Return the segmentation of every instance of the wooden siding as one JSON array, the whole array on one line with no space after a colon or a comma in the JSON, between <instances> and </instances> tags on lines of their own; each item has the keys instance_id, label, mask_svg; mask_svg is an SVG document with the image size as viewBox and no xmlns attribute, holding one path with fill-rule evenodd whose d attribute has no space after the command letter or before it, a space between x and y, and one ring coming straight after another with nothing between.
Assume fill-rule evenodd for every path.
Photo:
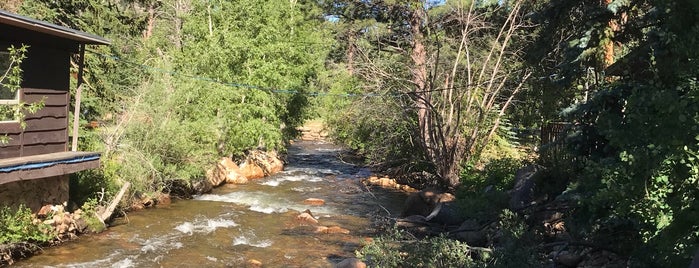
<instances>
[{"instance_id":1,"label":"wooden siding","mask_svg":"<svg viewBox=\"0 0 699 268\"><path fill-rule=\"evenodd\" d=\"M23 88L21 94L21 100L27 103L32 103L40 101L44 101L45 107L33 114L26 114L25 119L26 126L23 130L18 123L6 123L0 124L0 134L7 134L11 140L8 144L0 145L0 159L15 157L21 157L67 151L68 133L68 112L69 94L67 90L38 89L30 88Z\"/></svg>"}]
</instances>

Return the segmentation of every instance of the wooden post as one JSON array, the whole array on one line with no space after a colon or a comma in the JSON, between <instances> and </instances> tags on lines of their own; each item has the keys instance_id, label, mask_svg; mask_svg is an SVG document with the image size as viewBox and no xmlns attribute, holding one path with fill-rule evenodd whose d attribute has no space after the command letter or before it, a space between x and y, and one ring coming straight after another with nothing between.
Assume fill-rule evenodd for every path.
<instances>
[{"instance_id":1,"label":"wooden post","mask_svg":"<svg viewBox=\"0 0 699 268\"><path fill-rule=\"evenodd\" d=\"M71 147L71 151L77 151L77 146L78 142L80 110L81 96L82 87L83 81L84 61L85 53L85 45L81 43L80 48L80 57L78 65L78 78L76 91L75 96L73 128L73 133Z\"/></svg>"}]
</instances>

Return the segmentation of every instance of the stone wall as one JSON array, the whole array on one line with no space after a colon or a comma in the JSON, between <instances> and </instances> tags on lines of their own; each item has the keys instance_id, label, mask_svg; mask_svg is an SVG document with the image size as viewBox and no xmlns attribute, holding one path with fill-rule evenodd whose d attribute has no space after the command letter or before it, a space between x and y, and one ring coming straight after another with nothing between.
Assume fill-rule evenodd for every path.
<instances>
[{"instance_id":1,"label":"stone wall","mask_svg":"<svg viewBox=\"0 0 699 268\"><path fill-rule=\"evenodd\" d=\"M39 210L43 205L50 204L61 204L68 201L69 197L69 175L62 175L53 177L31 180L17 181L0 185L0 204L3 206L9 206L15 208L22 204L28 207L35 212Z\"/></svg>"}]
</instances>

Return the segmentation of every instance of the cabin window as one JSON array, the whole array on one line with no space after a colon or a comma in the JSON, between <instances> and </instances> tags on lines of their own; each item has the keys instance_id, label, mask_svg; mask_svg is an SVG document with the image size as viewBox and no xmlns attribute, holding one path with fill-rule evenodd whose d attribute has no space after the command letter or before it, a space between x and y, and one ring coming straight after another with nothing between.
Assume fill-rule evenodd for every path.
<instances>
[{"instance_id":1,"label":"cabin window","mask_svg":"<svg viewBox=\"0 0 699 268\"><path fill-rule=\"evenodd\" d=\"M12 121L16 121L15 110L16 105L19 104L19 90L13 90L5 84L9 83L8 82L7 75L9 74L9 70L11 66L11 59L9 53L4 51L0 53L0 118L0 122Z\"/></svg>"}]
</instances>

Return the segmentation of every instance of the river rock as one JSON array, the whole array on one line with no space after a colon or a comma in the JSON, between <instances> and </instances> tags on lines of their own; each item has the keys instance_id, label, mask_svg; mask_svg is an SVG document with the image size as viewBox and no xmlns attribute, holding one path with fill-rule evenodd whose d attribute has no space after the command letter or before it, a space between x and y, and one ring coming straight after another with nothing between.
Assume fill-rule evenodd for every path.
<instances>
[{"instance_id":1,"label":"river rock","mask_svg":"<svg viewBox=\"0 0 699 268\"><path fill-rule=\"evenodd\" d=\"M554 261L557 263L570 267L576 267L582 260L582 256L576 254L565 252L567 253L561 254L560 254L556 257Z\"/></svg>"},{"instance_id":2,"label":"river rock","mask_svg":"<svg viewBox=\"0 0 699 268\"><path fill-rule=\"evenodd\" d=\"M351 232L347 229L345 229L338 226L329 226L325 232L325 233L332 234L348 234Z\"/></svg>"},{"instance_id":3,"label":"river rock","mask_svg":"<svg viewBox=\"0 0 699 268\"><path fill-rule=\"evenodd\" d=\"M282 171L284 167L283 163L279 157L276 152L272 151L273 152L267 152L265 156L265 161L262 161L261 163L266 171L267 174L270 175L275 174Z\"/></svg>"},{"instance_id":4,"label":"river rock","mask_svg":"<svg viewBox=\"0 0 699 268\"><path fill-rule=\"evenodd\" d=\"M170 205L172 201L171 202L171 198L169 194L159 194L157 198L157 203L156 201L158 207L165 207Z\"/></svg>"},{"instance_id":5,"label":"river rock","mask_svg":"<svg viewBox=\"0 0 699 268\"><path fill-rule=\"evenodd\" d=\"M206 175L207 179L211 185L215 187L219 186L224 183L228 168L234 165L237 167L237 165L233 162L231 158L227 157L223 157L213 168L207 170Z\"/></svg>"},{"instance_id":6,"label":"river rock","mask_svg":"<svg viewBox=\"0 0 699 268\"><path fill-rule=\"evenodd\" d=\"M247 267L254 268L262 267L262 262L258 260L254 259L250 259L252 260L248 260L247 265Z\"/></svg>"},{"instance_id":7,"label":"river rock","mask_svg":"<svg viewBox=\"0 0 699 268\"><path fill-rule=\"evenodd\" d=\"M314 233L327 233L328 227L326 226L316 226L316 229L315 227Z\"/></svg>"},{"instance_id":8,"label":"river rock","mask_svg":"<svg viewBox=\"0 0 699 268\"><path fill-rule=\"evenodd\" d=\"M88 225L85 219L81 218L80 219L76 219L75 224L76 229L81 233L85 233L87 231L88 227Z\"/></svg>"},{"instance_id":9,"label":"river rock","mask_svg":"<svg viewBox=\"0 0 699 268\"><path fill-rule=\"evenodd\" d=\"M366 268L367 266L365 263L360 260L356 258L348 258L335 265L334 268Z\"/></svg>"},{"instance_id":10,"label":"river rock","mask_svg":"<svg viewBox=\"0 0 699 268\"><path fill-rule=\"evenodd\" d=\"M219 161L215 167L207 171L207 179L212 186L216 187L226 183L242 184L247 183L247 178L241 174L241 171L237 164L234 163L230 157L224 157Z\"/></svg>"},{"instance_id":11,"label":"river rock","mask_svg":"<svg viewBox=\"0 0 699 268\"><path fill-rule=\"evenodd\" d=\"M246 184L248 181L248 179L243 175L239 171L230 171L227 175L225 181L226 184Z\"/></svg>"},{"instance_id":12,"label":"river rock","mask_svg":"<svg viewBox=\"0 0 699 268\"><path fill-rule=\"evenodd\" d=\"M406 217L412 215L421 215L425 217L431 214L436 207L438 203L452 202L455 198L452 194L446 193L432 188L428 188L415 193L411 193L405 201L404 210L401 216Z\"/></svg>"},{"instance_id":13,"label":"river rock","mask_svg":"<svg viewBox=\"0 0 699 268\"><path fill-rule=\"evenodd\" d=\"M248 179L256 179L277 173L283 170L283 162L277 154L276 152L270 151L270 152L259 150L253 150L248 152L246 159L240 165L240 173Z\"/></svg>"},{"instance_id":14,"label":"river rock","mask_svg":"<svg viewBox=\"0 0 699 268\"><path fill-rule=\"evenodd\" d=\"M314 218L310 211L311 210L306 210L297 216L296 219L302 223L305 223L314 225L318 224L318 220Z\"/></svg>"},{"instance_id":15,"label":"river rock","mask_svg":"<svg viewBox=\"0 0 699 268\"><path fill-rule=\"evenodd\" d=\"M382 177L380 178L376 176L372 176L364 180L365 184L369 185L385 187L386 188L395 188L397 184L395 180L387 177Z\"/></svg>"},{"instance_id":16,"label":"river rock","mask_svg":"<svg viewBox=\"0 0 699 268\"><path fill-rule=\"evenodd\" d=\"M338 226L329 226L331 227L323 226L316 226L314 230L313 229L313 233L317 233L334 234L348 234L351 232L347 229L345 229Z\"/></svg>"},{"instance_id":17,"label":"river rock","mask_svg":"<svg viewBox=\"0 0 699 268\"><path fill-rule=\"evenodd\" d=\"M240 174L244 176L245 178L250 179L257 179L262 178L266 175L264 171L258 164L253 161L248 159L240 165Z\"/></svg>"},{"instance_id":18,"label":"river rock","mask_svg":"<svg viewBox=\"0 0 699 268\"><path fill-rule=\"evenodd\" d=\"M38 216L42 218L46 217L48 214L52 212L52 205L48 204L41 207L37 213L37 217Z\"/></svg>"},{"instance_id":19,"label":"river rock","mask_svg":"<svg viewBox=\"0 0 699 268\"><path fill-rule=\"evenodd\" d=\"M437 213L432 215L435 217L429 218L429 222L439 223L445 225L453 226L455 225L459 225L466 219L462 215L458 206L454 201L439 203L441 207L438 212L433 210L432 214L433 213Z\"/></svg>"},{"instance_id":20,"label":"river rock","mask_svg":"<svg viewBox=\"0 0 699 268\"><path fill-rule=\"evenodd\" d=\"M414 228L419 227L428 226L429 224L424 216L420 215L410 215L410 216L400 219L397 220L395 225L396 227L409 228Z\"/></svg>"},{"instance_id":21,"label":"river rock","mask_svg":"<svg viewBox=\"0 0 699 268\"><path fill-rule=\"evenodd\" d=\"M207 193L211 192L213 188L213 186L209 180L199 180L192 184L192 188L194 192L198 194Z\"/></svg>"},{"instance_id":22,"label":"river rock","mask_svg":"<svg viewBox=\"0 0 699 268\"><path fill-rule=\"evenodd\" d=\"M313 198L309 198L305 200L304 199L303 203L309 205L317 206L321 206L324 205L325 201L323 199Z\"/></svg>"}]
</instances>

